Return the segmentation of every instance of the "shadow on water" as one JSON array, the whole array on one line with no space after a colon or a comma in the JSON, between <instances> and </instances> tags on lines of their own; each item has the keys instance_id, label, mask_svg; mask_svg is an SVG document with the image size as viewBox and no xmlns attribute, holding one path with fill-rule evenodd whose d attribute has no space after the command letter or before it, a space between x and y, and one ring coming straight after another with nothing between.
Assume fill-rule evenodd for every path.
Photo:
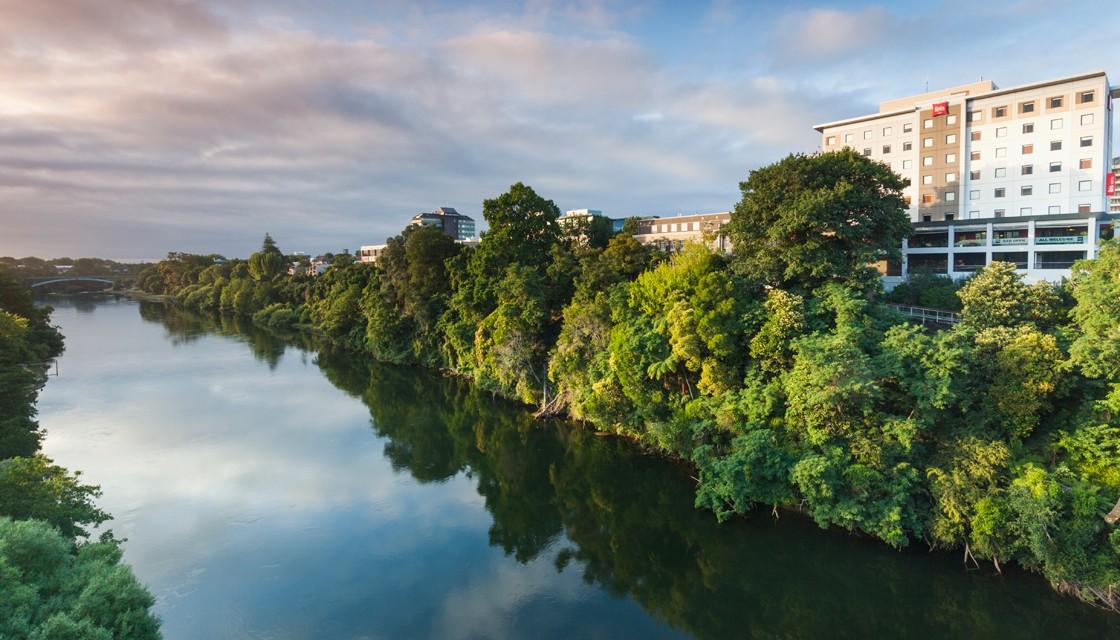
<instances>
[{"instance_id":1,"label":"shadow on water","mask_svg":"<svg viewBox=\"0 0 1120 640\"><path fill-rule=\"evenodd\" d=\"M493 397L460 380L426 371L369 362L367 358L323 349L315 360L328 381L368 406L373 430L386 441L384 455L395 469L423 483L440 483L462 473L473 480L492 519L488 541L522 563L545 556L560 570L576 569L587 583L638 602L650 615L696 638L776 638L861 637L921 638L1120 637L1120 620L1050 591L1038 577L1011 570L1001 577L987 570L966 573L956 555L928 553L919 549L896 552L876 542L834 531L824 531L794 514L775 520L766 510L718 526L712 514L693 508L693 485L685 468L641 453L629 443L565 421L537 422L524 408ZM170 338L184 344L210 332L230 335L245 343L260 361L274 368L288 343L310 352L313 346L306 336L287 342L238 320L202 318L157 305L141 305L143 319L163 324Z\"/></svg>"}]
</instances>

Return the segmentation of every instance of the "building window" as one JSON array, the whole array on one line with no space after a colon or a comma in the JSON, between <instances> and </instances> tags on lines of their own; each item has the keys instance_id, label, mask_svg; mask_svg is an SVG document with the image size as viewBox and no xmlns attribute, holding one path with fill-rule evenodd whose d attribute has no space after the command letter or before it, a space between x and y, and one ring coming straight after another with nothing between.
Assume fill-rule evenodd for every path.
<instances>
[{"instance_id":1,"label":"building window","mask_svg":"<svg viewBox=\"0 0 1120 640\"><path fill-rule=\"evenodd\" d=\"M981 178L981 171L979 170L971 170L970 173L970 180L980 180Z\"/></svg>"},{"instance_id":2,"label":"building window","mask_svg":"<svg viewBox=\"0 0 1120 640\"><path fill-rule=\"evenodd\" d=\"M1060 172L1062 168L1062 162L1051 162L1049 165L1049 171L1052 173L1056 172Z\"/></svg>"},{"instance_id":3,"label":"building window","mask_svg":"<svg viewBox=\"0 0 1120 640\"><path fill-rule=\"evenodd\" d=\"M1035 101L1027 101L1019 104L1019 114L1032 113L1035 111Z\"/></svg>"},{"instance_id":4,"label":"building window","mask_svg":"<svg viewBox=\"0 0 1120 640\"><path fill-rule=\"evenodd\" d=\"M1079 169L1092 169L1092 160L1089 158L1084 158L1079 160Z\"/></svg>"},{"instance_id":5,"label":"building window","mask_svg":"<svg viewBox=\"0 0 1120 640\"><path fill-rule=\"evenodd\" d=\"M931 185L933 181L931 175L924 175L922 179L924 185Z\"/></svg>"},{"instance_id":6,"label":"building window","mask_svg":"<svg viewBox=\"0 0 1120 640\"><path fill-rule=\"evenodd\" d=\"M932 166L933 164L933 160L932 156L925 156L927 157L923 157L922 162L923 166Z\"/></svg>"},{"instance_id":7,"label":"building window","mask_svg":"<svg viewBox=\"0 0 1120 640\"><path fill-rule=\"evenodd\" d=\"M904 142L903 145L903 151L908 151L912 150L912 142Z\"/></svg>"},{"instance_id":8,"label":"building window","mask_svg":"<svg viewBox=\"0 0 1120 640\"><path fill-rule=\"evenodd\" d=\"M871 154L871 148L864 148L862 152L862 156L869 157Z\"/></svg>"},{"instance_id":9,"label":"building window","mask_svg":"<svg viewBox=\"0 0 1120 640\"><path fill-rule=\"evenodd\" d=\"M828 136L826 140L826 145L830 146L836 144L836 137L834 136Z\"/></svg>"},{"instance_id":10,"label":"building window","mask_svg":"<svg viewBox=\"0 0 1120 640\"><path fill-rule=\"evenodd\" d=\"M1033 165L1028 164L1021 166L1021 175L1033 175Z\"/></svg>"},{"instance_id":11,"label":"building window","mask_svg":"<svg viewBox=\"0 0 1120 640\"><path fill-rule=\"evenodd\" d=\"M932 194L923 194L922 197L922 203L925 204L932 204L933 200L933 198Z\"/></svg>"},{"instance_id":12,"label":"building window","mask_svg":"<svg viewBox=\"0 0 1120 640\"><path fill-rule=\"evenodd\" d=\"M967 120L970 122L975 122L982 121L983 115L982 111L969 111Z\"/></svg>"},{"instance_id":13,"label":"building window","mask_svg":"<svg viewBox=\"0 0 1120 640\"><path fill-rule=\"evenodd\" d=\"M1088 203L1082 203L1078 205L1078 213L1090 213L1091 209L1091 205Z\"/></svg>"},{"instance_id":14,"label":"building window","mask_svg":"<svg viewBox=\"0 0 1120 640\"><path fill-rule=\"evenodd\" d=\"M1032 208L1030 207L1023 207L1021 208L1020 209L1020 216L1028 216L1032 214Z\"/></svg>"},{"instance_id":15,"label":"building window","mask_svg":"<svg viewBox=\"0 0 1120 640\"><path fill-rule=\"evenodd\" d=\"M1063 124L1063 118L1056 118L1051 120L1050 126L1051 130L1057 130L1062 128Z\"/></svg>"},{"instance_id":16,"label":"building window","mask_svg":"<svg viewBox=\"0 0 1120 640\"><path fill-rule=\"evenodd\" d=\"M995 188L994 191L994 198L1004 198L1006 193L1006 188Z\"/></svg>"},{"instance_id":17,"label":"building window","mask_svg":"<svg viewBox=\"0 0 1120 640\"><path fill-rule=\"evenodd\" d=\"M981 159L981 152L979 151L972 151L970 154L970 160L973 161L977 161Z\"/></svg>"},{"instance_id":18,"label":"building window","mask_svg":"<svg viewBox=\"0 0 1120 640\"><path fill-rule=\"evenodd\" d=\"M1082 180L1084 181L1079 181L1078 186L1078 191L1084 192L1091 191L1092 187L1092 180Z\"/></svg>"},{"instance_id":19,"label":"building window","mask_svg":"<svg viewBox=\"0 0 1120 640\"><path fill-rule=\"evenodd\" d=\"M1091 90L1089 91L1083 91L1078 94L1079 101L1081 104L1092 103L1094 100L1094 96L1095 92Z\"/></svg>"},{"instance_id":20,"label":"building window","mask_svg":"<svg viewBox=\"0 0 1120 640\"><path fill-rule=\"evenodd\" d=\"M998 127L995 134L997 138L1006 137L1007 135L1007 127Z\"/></svg>"},{"instance_id":21,"label":"building window","mask_svg":"<svg viewBox=\"0 0 1120 640\"><path fill-rule=\"evenodd\" d=\"M904 123L902 127L902 129L903 133L907 133L911 132L913 127L912 123Z\"/></svg>"},{"instance_id":22,"label":"building window","mask_svg":"<svg viewBox=\"0 0 1120 640\"><path fill-rule=\"evenodd\" d=\"M1022 133L1027 134L1034 132L1034 123L1026 123L1022 125Z\"/></svg>"},{"instance_id":23,"label":"building window","mask_svg":"<svg viewBox=\"0 0 1120 640\"><path fill-rule=\"evenodd\" d=\"M953 183L957 182L957 173L945 173L945 179L946 183Z\"/></svg>"},{"instance_id":24,"label":"building window","mask_svg":"<svg viewBox=\"0 0 1120 640\"><path fill-rule=\"evenodd\" d=\"M1021 154L1025 155L1033 154L1033 144L1026 144L1022 146Z\"/></svg>"},{"instance_id":25,"label":"building window","mask_svg":"<svg viewBox=\"0 0 1120 640\"><path fill-rule=\"evenodd\" d=\"M1005 167L999 167L994 169L994 178L1003 178L1007 176L1007 171Z\"/></svg>"},{"instance_id":26,"label":"building window","mask_svg":"<svg viewBox=\"0 0 1120 640\"><path fill-rule=\"evenodd\" d=\"M970 139L973 141L979 141L982 139L982 135L981 131L972 131L970 134Z\"/></svg>"},{"instance_id":27,"label":"building window","mask_svg":"<svg viewBox=\"0 0 1120 640\"><path fill-rule=\"evenodd\" d=\"M953 125L957 123L957 115L950 114L946 116L946 124L951 125Z\"/></svg>"},{"instance_id":28,"label":"building window","mask_svg":"<svg viewBox=\"0 0 1120 640\"><path fill-rule=\"evenodd\" d=\"M923 222L928 222L932 221L932 216L930 215L923 215Z\"/></svg>"},{"instance_id":29,"label":"building window","mask_svg":"<svg viewBox=\"0 0 1120 640\"><path fill-rule=\"evenodd\" d=\"M1080 121L1081 125L1090 125L1094 123L1094 114L1090 113L1081 115Z\"/></svg>"},{"instance_id":30,"label":"building window","mask_svg":"<svg viewBox=\"0 0 1120 640\"><path fill-rule=\"evenodd\" d=\"M908 160L903 160L902 168L905 169L911 169L913 165L913 164L912 160L906 159Z\"/></svg>"},{"instance_id":31,"label":"building window","mask_svg":"<svg viewBox=\"0 0 1120 640\"><path fill-rule=\"evenodd\" d=\"M1007 106L998 106L993 109L993 118L1001 118L1007 115Z\"/></svg>"},{"instance_id":32,"label":"building window","mask_svg":"<svg viewBox=\"0 0 1120 640\"><path fill-rule=\"evenodd\" d=\"M995 158L1002 158L1006 157L1007 153L1006 147L999 147L1001 148L996 148L995 153Z\"/></svg>"},{"instance_id":33,"label":"building window","mask_svg":"<svg viewBox=\"0 0 1120 640\"><path fill-rule=\"evenodd\" d=\"M956 154L954 153L950 153L945 155L945 162L948 164L952 164L956 162Z\"/></svg>"},{"instance_id":34,"label":"building window","mask_svg":"<svg viewBox=\"0 0 1120 640\"><path fill-rule=\"evenodd\" d=\"M882 152L883 154L887 154L891 153L891 145L883 145L882 148Z\"/></svg>"},{"instance_id":35,"label":"building window","mask_svg":"<svg viewBox=\"0 0 1120 640\"><path fill-rule=\"evenodd\" d=\"M979 210L970 210L968 213L968 217L971 218L977 218L981 215Z\"/></svg>"},{"instance_id":36,"label":"building window","mask_svg":"<svg viewBox=\"0 0 1120 640\"><path fill-rule=\"evenodd\" d=\"M1056 141L1051 141L1050 146L1050 150L1053 151L1062 150L1062 140L1054 140Z\"/></svg>"},{"instance_id":37,"label":"building window","mask_svg":"<svg viewBox=\"0 0 1120 640\"><path fill-rule=\"evenodd\" d=\"M957 193L954 191L950 191L945 193L945 200L948 201L955 201L956 199Z\"/></svg>"},{"instance_id":38,"label":"building window","mask_svg":"<svg viewBox=\"0 0 1120 640\"><path fill-rule=\"evenodd\" d=\"M1029 196L1033 195L1033 185L1023 185L1020 189L1021 196Z\"/></svg>"},{"instance_id":39,"label":"building window","mask_svg":"<svg viewBox=\"0 0 1120 640\"><path fill-rule=\"evenodd\" d=\"M1060 206L1056 205L1052 205L1048 207L1048 214L1058 214L1062 211L1061 210Z\"/></svg>"},{"instance_id":40,"label":"building window","mask_svg":"<svg viewBox=\"0 0 1120 640\"><path fill-rule=\"evenodd\" d=\"M844 139L845 143L849 143L854 141L854 134L850 133L846 133L848 134L845 134Z\"/></svg>"},{"instance_id":41,"label":"building window","mask_svg":"<svg viewBox=\"0 0 1120 640\"><path fill-rule=\"evenodd\" d=\"M1063 107L1063 97L1061 96L1049 97L1047 101L1048 108L1055 109Z\"/></svg>"},{"instance_id":42,"label":"building window","mask_svg":"<svg viewBox=\"0 0 1120 640\"><path fill-rule=\"evenodd\" d=\"M1048 187L1049 194L1056 194L1061 193L1061 183L1050 183Z\"/></svg>"},{"instance_id":43,"label":"building window","mask_svg":"<svg viewBox=\"0 0 1120 640\"><path fill-rule=\"evenodd\" d=\"M1084 136L1080 138L1080 147L1091 147L1093 142L1092 136Z\"/></svg>"},{"instance_id":44,"label":"building window","mask_svg":"<svg viewBox=\"0 0 1120 640\"><path fill-rule=\"evenodd\" d=\"M954 220L955 216L956 215L951 213L947 213L943 216L946 221L950 221ZM947 198L948 200L952 200L956 198ZM955 194L946 194L948 195L955 196Z\"/></svg>"},{"instance_id":45,"label":"building window","mask_svg":"<svg viewBox=\"0 0 1120 640\"><path fill-rule=\"evenodd\" d=\"M923 146L927 148L933 147L934 143L934 139L931 137L923 139Z\"/></svg>"},{"instance_id":46,"label":"building window","mask_svg":"<svg viewBox=\"0 0 1120 640\"><path fill-rule=\"evenodd\" d=\"M928 129L933 127L933 120L931 119L925 119L923 123L923 128L924 128Z\"/></svg>"},{"instance_id":47,"label":"building window","mask_svg":"<svg viewBox=\"0 0 1120 640\"><path fill-rule=\"evenodd\" d=\"M950 134L946 136L946 141L945 139L946 144L956 144L957 142L957 135L955 134Z\"/></svg>"},{"instance_id":48,"label":"building window","mask_svg":"<svg viewBox=\"0 0 1120 640\"><path fill-rule=\"evenodd\" d=\"M865 130L863 133L863 139L866 140L870 140L872 137L872 131L870 130Z\"/></svg>"},{"instance_id":49,"label":"building window","mask_svg":"<svg viewBox=\"0 0 1120 640\"><path fill-rule=\"evenodd\" d=\"M976 200L980 199L980 191L978 190L971 190L969 194L969 199L972 200Z\"/></svg>"},{"instance_id":50,"label":"building window","mask_svg":"<svg viewBox=\"0 0 1120 640\"><path fill-rule=\"evenodd\" d=\"M912 200L911 196L906 195L908 196L903 196L904 205L908 207L911 205Z\"/></svg>"},{"instance_id":51,"label":"building window","mask_svg":"<svg viewBox=\"0 0 1120 640\"><path fill-rule=\"evenodd\" d=\"M889 126L883 128L882 133L883 136L889 136L893 134L893 128Z\"/></svg>"},{"instance_id":52,"label":"building window","mask_svg":"<svg viewBox=\"0 0 1120 640\"><path fill-rule=\"evenodd\" d=\"M1005 209L995 209L993 212L993 217L997 218L1001 218L1005 216Z\"/></svg>"}]
</instances>

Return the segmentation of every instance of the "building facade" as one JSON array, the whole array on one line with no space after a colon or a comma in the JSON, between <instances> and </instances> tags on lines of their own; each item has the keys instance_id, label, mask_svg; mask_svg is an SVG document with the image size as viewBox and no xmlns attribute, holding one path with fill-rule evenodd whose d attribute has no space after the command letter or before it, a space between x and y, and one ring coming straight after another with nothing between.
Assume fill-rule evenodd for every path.
<instances>
[{"instance_id":1,"label":"building facade","mask_svg":"<svg viewBox=\"0 0 1120 640\"><path fill-rule=\"evenodd\" d=\"M1112 235L1115 224L1106 193L1111 170L1112 98L1117 97L1104 72L1095 72L1001 90L989 80L880 103L879 113L815 126L822 136L822 150L832 151L848 147L885 164L911 183L903 192L916 233L903 247L903 263L886 266L887 283L905 278L912 270L930 270L955 276L972 273L992 260L1006 260L1018 264L1028 280L1055 280L1069 275L1069 267L1075 260L1094 256L1098 241Z\"/></svg>"},{"instance_id":2,"label":"building facade","mask_svg":"<svg viewBox=\"0 0 1120 640\"><path fill-rule=\"evenodd\" d=\"M375 245L364 245L359 247L358 258L361 263L376 265L387 248L387 244L379 244Z\"/></svg>"},{"instance_id":3,"label":"building facade","mask_svg":"<svg viewBox=\"0 0 1120 640\"><path fill-rule=\"evenodd\" d=\"M440 207L432 212L423 212L415 215L410 221L409 225L426 225L440 228L445 234L460 242L477 240L477 233L474 219L467 215L461 214L451 207Z\"/></svg>"},{"instance_id":4,"label":"building facade","mask_svg":"<svg viewBox=\"0 0 1120 640\"><path fill-rule=\"evenodd\" d=\"M1117 184L1118 179L1120 179L1120 157L1114 157L1112 160L1112 166L1111 168L1112 176L1107 183L1108 194L1110 203L1109 208L1110 213L1120 213L1120 188Z\"/></svg>"},{"instance_id":5,"label":"building facade","mask_svg":"<svg viewBox=\"0 0 1120 640\"><path fill-rule=\"evenodd\" d=\"M725 253L730 252L731 244L721 230L730 219L730 212L716 212L718 213L682 215L662 218L658 217L641 218L638 222L638 230L634 237L643 244L652 245L665 252L679 252L687 241L703 242L713 249Z\"/></svg>"}]
</instances>

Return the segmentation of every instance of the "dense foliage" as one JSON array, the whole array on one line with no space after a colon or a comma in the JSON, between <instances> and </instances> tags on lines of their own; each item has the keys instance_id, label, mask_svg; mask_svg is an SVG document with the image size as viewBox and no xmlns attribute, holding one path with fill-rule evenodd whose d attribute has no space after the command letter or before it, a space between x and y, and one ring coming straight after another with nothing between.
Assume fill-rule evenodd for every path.
<instances>
[{"instance_id":1,"label":"dense foliage","mask_svg":"<svg viewBox=\"0 0 1120 640\"><path fill-rule=\"evenodd\" d=\"M624 231L602 247L559 229L556 206L521 183L483 205L489 228L475 248L465 248L416 229L393 239L380 266L353 264L332 268L319 278L268 274L240 261L220 263L201 256L173 256L141 276L153 291L170 293L187 306L243 315L274 328L305 326L344 346L386 360L444 368L472 378L483 388L623 434L695 465L699 481L696 503L724 518L762 505L799 507L821 525L860 531L900 548L921 540L934 547L961 549L968 562L1017 563L1043 573L1054 585L1102 606L1120 608L1120 466L1119 245L1106 242L1098 259L1081 263L1066 288L1025 284L1012 265L993 263L962 286L928 282L944 303L950 289L960 303L964 322L936 334L906 323L886 307L868 263L891 257L909 230L900 193L904 183L884 167L850 152L792 157L751 174L728 228L735 252L727 258L696 244L665 260Z\"/></svg>"},{"instance_id":2,"label":"dense foliage","mask_svg":"<svg viewBox=\"0 0 1120 640\"><path fill-rule=\"evenodd\" d=\"M142 639L159 637L158 622L149 611L155 602L126 565L120 564L121 552L118 544L107 531L98 542L90 542L86 527L99 525L110 517L92 502L101 493L96 486L81 484L78 473L73 474L39 453L42 433L35 419L35 402L50 360L62 352L62 336L49 323L50 308L35 306L27 288L0 266L0 638L78 638L91 640L117 638Z\"/></svg>"}]
</instances>

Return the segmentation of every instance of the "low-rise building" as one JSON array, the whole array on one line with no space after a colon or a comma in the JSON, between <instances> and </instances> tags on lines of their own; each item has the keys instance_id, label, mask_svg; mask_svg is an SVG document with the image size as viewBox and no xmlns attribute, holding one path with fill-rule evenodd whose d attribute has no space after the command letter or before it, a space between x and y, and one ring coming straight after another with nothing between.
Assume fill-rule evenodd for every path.
<instances>
[{"instance_id":1,"label":"low-rise building","mask_svg":"<svg viewBox=\"0 0 1120 640\"><path fill-rule=\"evenodd\" d=\"M730 219L730 211L703 214L689 214L667 217L647 217L638 219L638 229L634 237L643 244L653 245L665 252L679 252L686 242L703 242L714 250L726 253L730 252L731 243L721 229Z\"/></svg>"},{"instance_id":2,"label":"low-rise building","mask_svg":"<svg viewBox=\"0 0 1120 640\"><path fill-rule=\"evenodd\" d=\"M358 256L361 263L377 265L379 261L387 248L387 244L377 244L375 245L364 245L359 248Z\"/></svg>"},{"instance_id":3,"label":"low-rise building","mask_svg":"<svg viewBox=\"0 0 1120 640\"><path fill-rule=\"evenodd\" d=\"M331 258L323 254L312 259L305 273L310 276L315 276L322 275L331 265Z\"/></svg>"}]
</instances>

